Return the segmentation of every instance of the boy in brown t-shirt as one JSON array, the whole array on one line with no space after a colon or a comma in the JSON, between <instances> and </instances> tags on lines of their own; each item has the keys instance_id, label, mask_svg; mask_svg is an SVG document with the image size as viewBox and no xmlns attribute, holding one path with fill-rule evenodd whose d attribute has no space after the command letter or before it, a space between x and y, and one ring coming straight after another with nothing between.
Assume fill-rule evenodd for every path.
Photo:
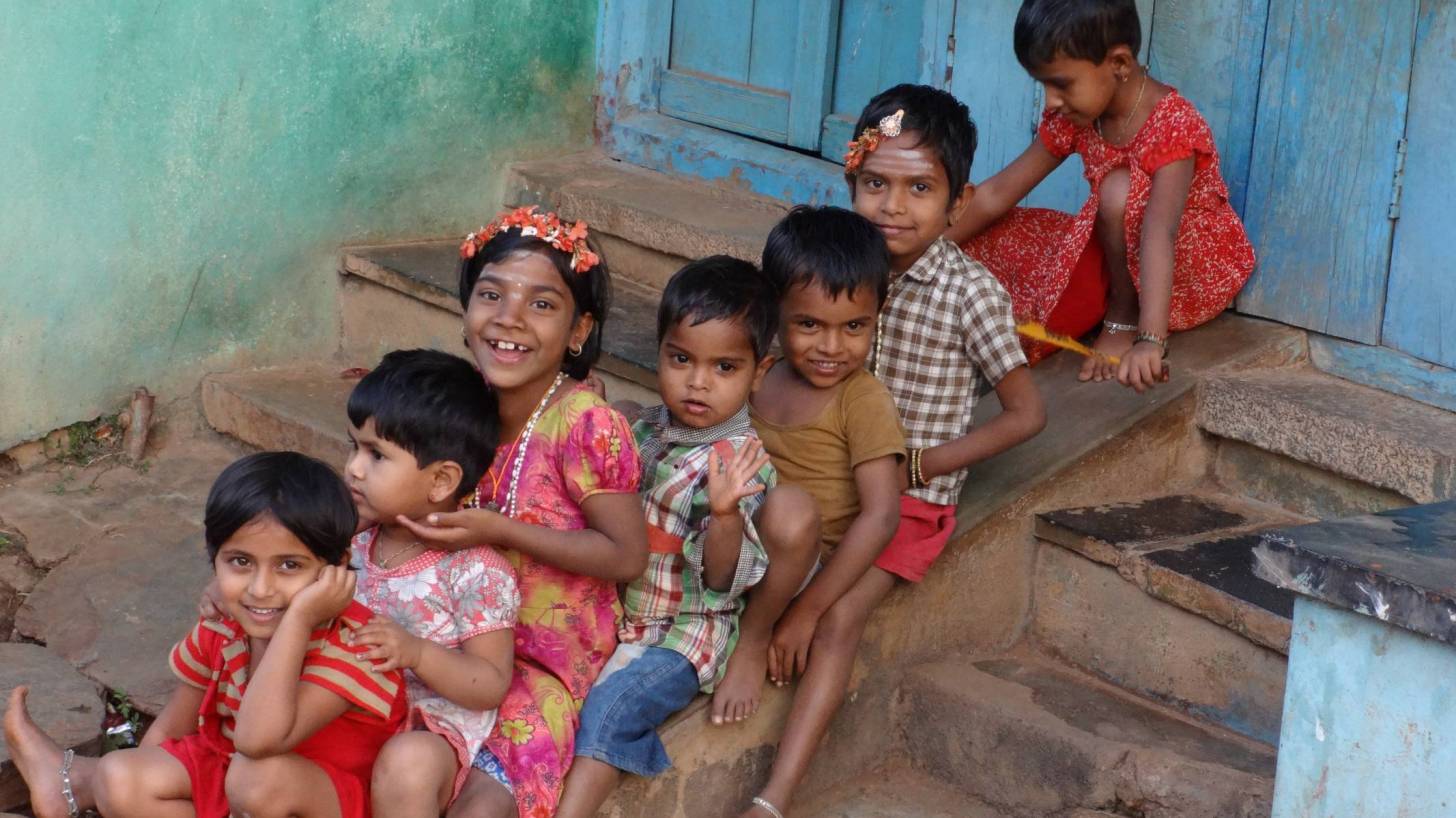
<instances>
[{"instance_id":1,"label":"boy in brown t-shirt","mask_svg":"<svg viewBox=\"0 0 1456 818\"><path fill-rule=\"evenodd\" d=\"M813 494L821 514L821 567L773 627L767 674L777 685L801 675L780 754L802 755L805 765L843 699L864 625L879 596L867 582L883 549L897 530L904 442L893 400L887 389L863 368L874 343L877 315L888 291L890 256L883 234L870 221L845 209L796 207L773 229L764 248L763 272L780 290L780 341L783 353L750 401L751 419L784 484L796 484Z\"/></svg>"}]
</instances>

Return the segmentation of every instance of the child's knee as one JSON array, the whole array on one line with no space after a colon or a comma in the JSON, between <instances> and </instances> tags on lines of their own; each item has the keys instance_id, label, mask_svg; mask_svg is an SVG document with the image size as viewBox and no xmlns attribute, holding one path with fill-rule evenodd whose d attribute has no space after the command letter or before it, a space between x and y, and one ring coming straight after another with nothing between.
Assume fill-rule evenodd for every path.
<instances>
[{"instance_id":1,"label":"child's knee","mask_svg":"<svg viewBox=\"0 0 1456 818\"><path fill-rule=\"evenodd\" d=\"M770 490L755 518L755 523L765 548L769 552L771 563L775 556L782 558L786 555L805 555L817 549L819 540L819 514L814 499L808 492L797 486L781 485Z\"/></svg>"},{"instance_id":2,"label":"child's knee","mask_svg":"<svg viewBox=\"0 0 1456 818\"><path fill-rule=\"evenodd\" d=\"M272 818L286 813L287 792L283 784L287 774L279 758L252 759L235 753L228 767L224 784L225 793L233 814L250 818Z\"/></svg>"},{"instance_id":3,"label":"child's knee","mask_svg":"<svg viewBox=\"0 0 1456 818\"><path fill-rule=\"evenodd\" d=\"M98 809L104 814L135 813L134 808L144 800L144 778L134 766L128 763L129 758L126 752L103 755L97 764L91 784Z\"/></svg>"},{"instance_id":4,"label":"child's knee","mask_svg":"<svg viewBox=\"0 0 1456 818\"><path fill-rule=\"evenodd\" d=\"M1126 167L1119 167L1107 173L1100 184L1097 220L1103 226L1120 228L1124 221L1127 200L1130 190L1130 174Z\"/></svg>"},{"instance_id":5,"label":"child's knee","mask_svg":"<svg viewBox=\"0 0 1456 818\"><path fill-rule=\"evenodd\" d=\"M821 618L815 632L814 649L847 650L852 652L856 650L863 634L868 617L868 611L857 610L845 604L834 604Z\"/></svg>"},{"instance_id":6,"label":"child's knee","mask_svg":"<svg viewBox=\"0 0 1456 818\"><path fill-rule=\"evenodd\" d=\"M383 745L372 769L371 794L377 804L380 800L413 799L434 795L440 776L425 774L434 772L441 755L436 747L430 745L445 740L430 732L415 731L396 735Z\"/></svg>"}]
</instances>

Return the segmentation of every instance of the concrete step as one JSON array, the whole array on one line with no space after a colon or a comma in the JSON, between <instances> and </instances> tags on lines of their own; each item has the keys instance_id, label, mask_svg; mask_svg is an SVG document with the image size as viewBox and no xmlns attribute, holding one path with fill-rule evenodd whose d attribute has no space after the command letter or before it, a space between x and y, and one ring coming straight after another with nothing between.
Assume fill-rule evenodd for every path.
<instances>
[{"instance_id":1,"label":"concrete step","mask_svg":"<svg viewBox=\"0 0 1456 818\"><path fill-rule=\"evenodd\" d=\"M1333 476L1322 481L1303 473L1280 477L1282 481L1308 484L1304 488L1284 486L1284 493L1306 497L1311 511L1321 518L1376 511L1399 504L1428 503L1456 496L1456 414L1307 369L1291 368L1228 374L1208 378L1198 387L1197 425L1209 434L1279 456ZM1230 480L1242 479L1254 491L1273 496L1280 494L1280 486L1269 486L1271 473L1282 475L1293 470L1268 469L1265 461L1227 469ZM1351 498L1344 481L1374 488ZM1322 495L1334 495L1328 508L1317 505Z\"/></svg>"},{"instance_id":2,"label":"concrete step","mask_svg":"<svg viewBox=\"0 0 1456 818\"><path fill-rule=\"evenodd\" d=\"M1050 511L1036 515L1035 532L1042 544L1035 574L1035 605L1031 633L1042 647L1062 659L1119 686L1261 741L1275 743L1279 732L1293 595L1253 575L1251 553L1261 529L1306 521L1275 506L1219 495L1174 495L1133 502Z\"/></svg>"},{"instance_id":3,"label":"concrete step","mask_svg":"<svg viewBox=\"0 0 1456 818\"><path fill-rule=\"evenodd\" d=\"M1259 818L1269 815L1275 754L1270 747L1189 720L1098 681L1029 655L984 659L962 658L916 667L905 680L906 729L912 764L959 790L1018 815L1055 815L1090 809L1149 818Z\"/></svg>"},{"instance_id":4,"label":"concrete step","mask_svg":"<svg viewBox=\"0 0 1456 818\"><path fill-rule=\"evenodd\" d=\"M263 450L297 450L341 468L351 450L347 434L346 406L349 393L357 382L358 373L335 366L316 365L303 367L250 370L205 375L201 388L203 411L211 428ZM625 399L652 402L656 394L633 382L600 371L609 400Z\"/></svg>"},{"instance_id":5,"label":"concrete step","mask_svg":"<svg viewBox=\"0 0 1456 818\"><path fill-rule=\"evenodd\" d=\"M425 347L463 352L460 334L462 310L458 300L458 240L350 247L343 250L340 271L341 277L342 351L347 358L369 362L392 349ZM597 368L649 391L655 389L657 292L629 283L616 282L605 326L604 353Z\"/></svg>"},{"instance_id":6,"label":"concrete step","mask_svg":"<svg viewBox=\"0 0 1456 818\"><path fill-rule=\"evenodd\" d=\"M842 788L817 802L793 808L789 814L794 818L1012 818L1011 814L962 793L945 783L907 766L900 765L870 771L858 777L859 783Z\"/></svg>"},{"instance_id":7,"label":"concrete step","mask_svg":"<svg viewBox=\"0 0 1456 818\"><path fill-rule=\"evenodd\" d=\"M512 167L506 185L506 200L512 204L537 204L554 209L567 218L587 220L616 279L658 289L688 260L715 254L727 254L758 263L768 232L789 207L781 201L713 184L667 175L613 160L593 151L545 161L518 163Z\"/></svg>"}]
</instances>

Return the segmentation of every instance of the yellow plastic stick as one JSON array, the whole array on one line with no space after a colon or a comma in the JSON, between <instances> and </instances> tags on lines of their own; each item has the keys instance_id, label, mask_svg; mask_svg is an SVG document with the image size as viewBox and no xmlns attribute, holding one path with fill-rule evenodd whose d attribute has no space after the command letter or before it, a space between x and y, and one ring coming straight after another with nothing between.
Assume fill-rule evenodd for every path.
<instances>
[{"instance_id":1,"label":"yellow plastic stick","mask_svg":"<svg viewBox=\"0 0 1456 818\"><path fill-rule=\"evenodd\" d=\"M1091 348L1069 336L1050 332L1044 325L1036 322L1022 322L1017 324L1016 330L1022 335L1064 349L1072 351L1087 357L1102 357L1115 366L1120 363L1120 358L1116 356L1109 356L1098 353Z\"/></svg>"}]
</instances>

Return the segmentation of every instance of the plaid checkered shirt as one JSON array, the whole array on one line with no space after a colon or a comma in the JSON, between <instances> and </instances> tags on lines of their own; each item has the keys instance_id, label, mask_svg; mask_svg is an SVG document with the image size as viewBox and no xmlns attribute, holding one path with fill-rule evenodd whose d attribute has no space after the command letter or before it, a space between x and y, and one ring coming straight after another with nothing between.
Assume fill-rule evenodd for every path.
<instances>
[{"instance_id":1,"label":"plaid checkered shirt","mask_svg":"<svg viewBox=\"0 0 1456 818\"><path fill-rule=\"evenodd\" d=\"M905 272L892 282L879 321L876 345L869 367L891 392L906 432L907 447L928 448L964 436L971 431L977 397L1026 360L1016 335L1009 294L984 266L970 259L952 242L941 237ZM966 469L931 479L927 486L906 493L932 504L956 505L966 474Z\"/></svg>"},{"instance_id":2,"label":"plaid checkered shirt","mask_svg":"<svg viewBox=\"0 0 1456 818\"><path fill-rule=\"evenodd\" d=\"M732 585L722 592L707 587L703 580L703 553L711 515L707 483L709 454L716 449L723 459L755 438L746 406L728 420L704 430L674 425L664 405L645 409L632 425L644 468L641 490L649 532L649 564L644 574L626 586L623 598L625 618L618 634L622 643L668 648L681 654L696 667L703 692L709 692L720 678L737 639L737 622L744 592L763 578L769 562L751 518L763 501L765 491L740 500L744 532ZM776 482L776 472L767 464L749 482L771 488Z\"/></svg>"}]
</instances>

